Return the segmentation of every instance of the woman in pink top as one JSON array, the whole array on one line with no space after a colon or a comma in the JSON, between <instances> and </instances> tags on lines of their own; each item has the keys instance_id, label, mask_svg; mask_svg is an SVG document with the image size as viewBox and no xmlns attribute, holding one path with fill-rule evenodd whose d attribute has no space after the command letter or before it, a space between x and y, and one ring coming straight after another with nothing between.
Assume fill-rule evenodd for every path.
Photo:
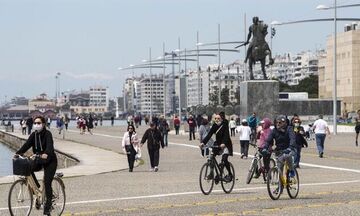
<instances>
[{"instance_id":1,"label":"woman in pink top","mask_svg":"<svg viewBox=\"0 0 360 216\"><path fill-rule=\"evenodd\" d=\"M260 138L258 144L259 149L260 153L261 151L264 147L265 143L265 141L270 133L271 133L271 129L270 128L271 124L271 120L268 118L264 118L261 122L261 129L258 133ZM266 170L266 173L269 169L270 157L272 155L264 155L263 158L264 166ZM271 145L268 150L271 152Z\"/></svg>"}]
</instances>

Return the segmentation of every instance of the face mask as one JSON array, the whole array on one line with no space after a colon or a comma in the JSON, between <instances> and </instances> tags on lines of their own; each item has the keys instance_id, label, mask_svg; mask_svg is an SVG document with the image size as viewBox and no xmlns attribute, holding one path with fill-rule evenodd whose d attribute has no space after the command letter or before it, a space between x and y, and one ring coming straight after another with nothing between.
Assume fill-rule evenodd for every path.
<instances>
[{"instance_id":1,"label":"face mask","mask_svg":"<svg viewBox=\"0 0 360 216\"><path fill-rule=\"evenodd\" d=\"M39 132L43 129L43 125L41 124L34 124L33 127L34 130L38 132Z\"/></svg>"},{"instance_id":2,"label":"face mask","mask_svg":"<svg viewBox=\"0 0 360 216\"><path fill-rule=\"evenodd\" d=\"M295 127L299 127L301 125L299 123L295 123L294 125Z\"/></svg>"},{"instance_id":3,"label":"face mask","mask_svg":"<svg viewBox=\"0 0 360 216\"><path fill-rule=\"evenodd\" d=\"M219 126L220 124L221 126L222 121L216 121L215 123Z\"/></svg>"}]
</instances>

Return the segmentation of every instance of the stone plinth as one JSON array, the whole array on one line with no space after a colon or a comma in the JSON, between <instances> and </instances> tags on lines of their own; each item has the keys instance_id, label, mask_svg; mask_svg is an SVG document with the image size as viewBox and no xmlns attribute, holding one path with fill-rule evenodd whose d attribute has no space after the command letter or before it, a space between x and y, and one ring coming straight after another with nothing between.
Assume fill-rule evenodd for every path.
<instances>
[{"instance_id":1,"label":"stone plinth","mask_svg":"<svg viewBox=\"0 0 360 216\"><path fill-rule=\"evenodd\" d=\"M258 117L261 118L268 117L272 119L278 114L279 106L279 82L272 80L253 80L249 81L245 81L240 83L240 115L241 119L249 116L254 112L256 112Z\"/></svg>"}]
</instances>

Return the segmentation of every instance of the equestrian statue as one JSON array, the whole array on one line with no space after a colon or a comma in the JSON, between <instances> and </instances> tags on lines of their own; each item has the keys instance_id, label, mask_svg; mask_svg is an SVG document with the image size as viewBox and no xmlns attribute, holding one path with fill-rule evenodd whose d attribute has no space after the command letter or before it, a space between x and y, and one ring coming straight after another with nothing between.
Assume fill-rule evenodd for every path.
<instances>
[{"instance_id":1,"label":"equestrian statue","mask_svg":"<svg viewBox=\"0 0 360 216\"><path fill-rule=\"evenodd\" d=\"M249 27L249 31L247 41L235 48L249 44L246 55L244 63L248 62L250 74L250 80L254 80L253 67L258 60L261 64L261 68L263 75L263 77L266 81L267 77L265 67L274 63L274 59L272 59L271 51L268 44L265 39L268 32L268 25L266 24L257 17L253 17L253 24ZM269 63L270 64L266 65L266 59L267 55L269 59ZM250 44L249 43L251 36L252 38Z\"/></svg>"}]
</instances>

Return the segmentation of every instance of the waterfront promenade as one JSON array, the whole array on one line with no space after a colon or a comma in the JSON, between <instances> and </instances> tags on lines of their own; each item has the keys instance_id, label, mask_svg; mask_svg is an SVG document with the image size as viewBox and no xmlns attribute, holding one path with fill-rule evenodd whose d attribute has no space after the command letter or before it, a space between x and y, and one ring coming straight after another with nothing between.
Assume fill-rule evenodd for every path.
<instances>
[{"instance_id":1,"label":"waterfront promenade","mask_svg":"<svg viewBox=\"0 0 360 216\"><path fill-rule=\"evenodd\" d=\"M234 191L230 194L224 194L219 185L215 185L215 192L207 196L202 195L199 188L198 179L200 168L205 161L200 155L198 147L198 140L189 141L187 134L176 136L172 134L169 137L169 147L161 150L159 172L149 172L149 162L145 145L142 153L145 163L135 168L133 174L127 171L126 155L121 154L121 139L127 127L98 127L92 134L80 135L77 129L71 128L65 135L65 141L54 130L55 148L67 148L68 153L80 159L80 164L67 169L75 169L85 164L81 163L88 156L93 159L94 167L84 166L80 169L83 173L71 173L64 169L67 198L67 204L64 215L360 215L360 195L359 191L360 179L360 148L356 148L354 142L354 133L341 133L326 139L324 159L317 156L315 142L311 141L308 149L303 149L301 169L299 171L301 187L298 199L290 200L284 193L279 201L271 201L267 194L266 186L261 179L254 179L250 185L244 184L250 159L242 160L239 156L239 144L238 137L233 137L235 156L229 159L234 164L237 178ZM7 194L11 184L0 184L0 215L8 215L7 206ZM140 138L147 127L143 126L137 130ZM106 159L110 160L110 166L102 164ZM41 212L33 211L34 215L41 215ZM109 153L107 157L102 157L104 153ZM254 149L250 149L250 153L254 154ZM92 174L84 170L92 170ZM76 145L84 147L78 149Z\"/></svg>"}]
</instances>

